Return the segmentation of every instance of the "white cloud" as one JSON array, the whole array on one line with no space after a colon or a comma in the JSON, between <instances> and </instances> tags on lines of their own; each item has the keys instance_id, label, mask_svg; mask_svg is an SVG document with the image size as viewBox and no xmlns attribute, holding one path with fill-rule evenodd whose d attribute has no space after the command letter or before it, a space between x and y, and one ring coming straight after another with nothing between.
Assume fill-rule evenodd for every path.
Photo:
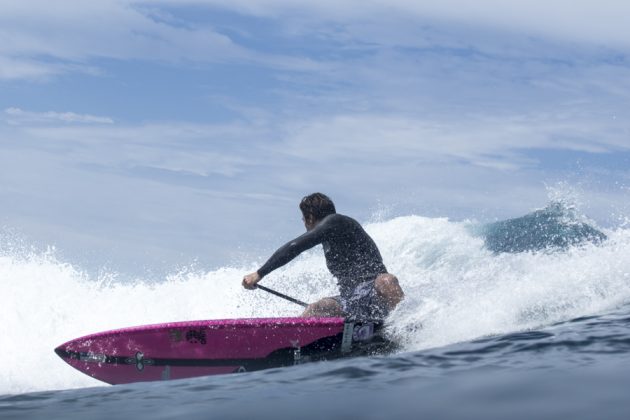
<instances>
[{"instance_id":1,"label":"white cloud","mask_svg":"<svg viewBox=\"0 0 630 420\"><path fill-rule=\"evenodd\" d=\"M170 177L179 176L207 177L218 176L229 178L239 174L252 165L244 155L255 152L257 142L249 140L259 138L264 132L264 127L251 127L235 124L152 123L134 125L115 125L110 118L57 112L36 113L15 108L5 110L9 123L1 133L5 141L13 141L30 150L41 150L60 155L72 165L84 165L114 172L125 172L129 176L151 176L146 171L161 171Z\"/></svg>"},{"instance_id":2,"label":"white cloud","mask_svg":"<svg viewBox=\"0 0 630 420\"><path fill-rule=\"evenodd\" d=\"M9 56L2 56L0 51L0 80L13 81L17 80L48 81L53 78L66 73L72 73L87 74L95 76L103 74L101 70L94 66L85 64L66 62L51 62L48 60L39 60L36 58L31 58L20 56L13 57Z\"/></svg>"},{"instance_id":3,"label":"white cloud","mask_svg":"<svg viewBox=\"0 0 630 420\"><path fill-rule=\"evenodd\" d=\"M397 115L389 116L373 114L340 115L333 117L308 120L289 125L288 134L282 147L283 152L311 161L343 160L370 163L398 161L415 161L420 164L431 162L465 162L472 165L502 170L514 170L536 166L536 162L526 157L525 153L531 149L552 149L594 153L610 153L621 150L630 151L630 144L627 140L627 127L622 125L616 130L610 129L609 122L571 114L553 113L491 117L482 115L466 116L456 119L441 119L430 120Z\"/></svg>"},{"instance_id":4,"label":"white cloud","mask_svg":"<svg viewBox=\"0 0 630 420\"><path fill-rule=\"evenodd\" d=\"M538 162L527 155L528 151L545 149L604 154L630 150L628 123L592 115L578 106L555 111L507 112L493 116L486 113L424 116L418 116L411 113L342 113L315 116L295 115L293 119L248 109L257 116L251 123L242 120L221 124L165 123L149 123L133 125L113 125L113 120L108 117L57 112L35 112L14 108L5 109L6 120L20 137L45 144L51 151L58 147L72 162L126 168L151 168L206 177L213 175L235 177L258 165L282 167L293 164L296 159L309 165L336 162L362 162L368 165L410 162L420 165L440 163L472 165L502 172L538 167Z\"/></svg>"},{"instance_id":5,"label":"white cloud","mask_svg":"<svg viewBox=\"0 0 630 420\"><path fill-rule=\"evenodd\" d=\"M175 63L190 62L204 63L233 62L256 63L281 69L313 70L319 68L317 63L307 58L282 56L251 51L235 43L227 36L218 32L208 24L196 24L178 19L166 11L157 9L157 3L109 0L93 2L66 0L55 2L54 8L45 0L33 0L28 2L9 0L0 4L0 62L0 80L37 79L62 73L85 70L96 71L84 64L88 61L102 58L122 60L145 60Z\"/></svg>"},{"instance_id":6,"label":"white cloud","mask_svg":"<svg viewBox=\"0 0 630 420\"><path fill-rule=\"evenodd\" d=\"M38 79L44 79L48 77L59 73L58 69L52 66L32 60L26 59L0 56L0 80Z\"/></svg>"},{"instance_id":7,"label":"white cloud","mask_svg":"<svg viewBox=\"0 0 630 420\"><path fill-rule=\"evenodd\" d=\"M52 8L47 1L35 0L27 3L18 1L4 2L0 9L1 37L10 41L0 44L0 53L6 56L46 56L71 61L80 61L87 58L102 57L120 59L155 59L160 60L203 59L211 60L214 54L237 54L238 50L227 37L219 34L208 28L199 28L177 25L154 19L150 12L133 7L132 2L114 1L85 2L81 1L59 1Z\"/></svg>"},{"instance_id":8,"label":"white cloud","mask_svg":"<svg viewBox=\"0 0 630 420\"><path fill-rule=\"evenodd\" d=\"M448 0L439 2L400 0L345 1L243 0L222 0L146 1L136 0L87 2L78 0L59 0L53 8L46 0L6 0L0 7L0 80L36 79L79 70L88 62L99 58L204 63L228 62L253 63L284 70L313 71L331 70L330 64L308 57L306 53L269 53L264 43L250 49L239 44L204 20L203 13L195 22L178 18L174 10L192 6L206 6L205 14L212 15L213 7L275 20L287 40L301 36L327 43L330 49L340 48L344 51L378 47L442 47L483 50L508 56L515 54L554 57L553 47L532 41L532 37L562 43L603 47L627 53L630 49L630 26L626 22L630 12L630 2L610 0L596 2L546 1ZM339 54L337 60L344 60L344 54Z\"/></svg>"},{"instance_id":9,"label":"white cloud","mask_svg":"<svg viewBox=\"0 0 630 420\"><path fill-rule=\"evenodd\" d=\"M184 0L188 4L215 6L264 17L280 17L284 19L294 16L306 20L330 21L345 24L357 23L368 24L384 23L384 33L397 23L414 21L418 24L438 23L493 28L503 31L520 33L531 36L549 37L569 42L588 43L611 47L630 48L630 27L627 23L627 18L630 14L630 3L623 0L582 1L558 0L551 2L543 0L478 0L473 2L468 0L419 1L415 0L343 0L300 1L290 0L261 0L254 2L247 0ZM176 4L182 1L166 0L161 3ZM475 42L469 39L465 42Z\"/></svg>"},{"instance_id":10,"label":"white cloud","mask_svg":"<svg viewBox=\"0 0 630 420\"><path fill-rule=\"evenodd\" d=\"M113 124L114 122L111 118L86 114L77 114L73 112L56 112L52 111L44 112L39 112L25 111L19 108L5 108L5 114L7 117L7 122L12 125L35 124L55 124L60 122L65 123L96 124Z\"/></svg>"}]
</instances>

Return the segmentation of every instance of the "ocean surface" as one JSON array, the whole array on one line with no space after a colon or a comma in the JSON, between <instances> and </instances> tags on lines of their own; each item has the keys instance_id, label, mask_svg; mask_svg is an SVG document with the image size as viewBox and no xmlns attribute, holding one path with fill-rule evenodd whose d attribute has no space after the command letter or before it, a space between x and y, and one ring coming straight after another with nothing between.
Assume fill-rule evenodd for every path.
<instances>
[{"instance_id":1,"label":"ocean surface","mask_svg":"<svg viewBox=\"0 0 630 420\"><path fill-rule=\"evenodd\" d=\"M76 337L113 328L171 321L248 317L295 316L302 308L261 291L244 291L239 284L243 275L256 269L266 256L241 267L225 267L205 273L189 267L159 279L129 278L108 269L94 275L59 259L54 251L36 252L9 235L0 236L0 320L0 353L3 359L0 380L0 419L113 419L213 418L222 419L342 419L439 418L528 419L532 418L627 419L630 413L630 229L625 224L604 230L566 210L551 206L527 217L494 226L417 216L408 216L364 224L380 248L389 271L398 276L407 298L387 320L387 333L402 344L396 354L315 363L257 372L173 381L108 386L74 370L53 353L54 347ZM265 285L302 300L310 301L335 293L335 282L325 268L322 250L316 248L263 280ZM511 239L509 243L499 244L502 237Z\"/></svg>"}]
</instances>

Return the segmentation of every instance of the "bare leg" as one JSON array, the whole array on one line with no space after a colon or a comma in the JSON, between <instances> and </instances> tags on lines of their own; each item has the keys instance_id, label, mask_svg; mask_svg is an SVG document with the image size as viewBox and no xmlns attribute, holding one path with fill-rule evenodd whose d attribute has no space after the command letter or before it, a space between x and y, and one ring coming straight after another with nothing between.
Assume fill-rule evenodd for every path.
<instances>
[{"instance_id":1,"label":"bare leg","mask_svg":"<svg viewBox=\"0 0 630 420\"><path fill-rule=\"evenodd\" d=\"M302 315L302 317L343 317L344 315L341 307L335 299L329 298L324 298L308 306Z\"/></svg>"},{"instance_id":2,"label":"bare leg","mask_svg":"<svg viewBox=\"0 0 630 420\"><path fill-rule=\"evenodd\" d=\"M397 278L391 274L380 274L375 280L375 288L378 296L383 299L389 311L392 311L404 297L404 293L400 286Z\"/></svg>"}]
</instances>

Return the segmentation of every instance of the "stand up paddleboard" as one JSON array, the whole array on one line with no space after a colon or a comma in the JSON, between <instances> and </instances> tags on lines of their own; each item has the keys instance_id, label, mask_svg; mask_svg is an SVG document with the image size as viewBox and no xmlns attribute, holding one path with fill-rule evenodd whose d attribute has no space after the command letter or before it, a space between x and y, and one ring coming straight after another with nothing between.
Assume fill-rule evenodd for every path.
<instances>
[{"instance_id":1,"label":"stand up paddleboard","mask_svg":"<svg viewBox=\"0 0 630 420\"><path fill-rule=\"evenodd\" d=\"M219 374L243 372L300 364L305 362L390 352L394 349L394 344L381 335L382 326L381 322L363 322L349 321L342 318L262 318L250 319L214 320L158 324L113 330L90 335L72 340L56 348L55 352L72 367L98 380L111 384L177 379Z\"/></svg>"}]
</instances>

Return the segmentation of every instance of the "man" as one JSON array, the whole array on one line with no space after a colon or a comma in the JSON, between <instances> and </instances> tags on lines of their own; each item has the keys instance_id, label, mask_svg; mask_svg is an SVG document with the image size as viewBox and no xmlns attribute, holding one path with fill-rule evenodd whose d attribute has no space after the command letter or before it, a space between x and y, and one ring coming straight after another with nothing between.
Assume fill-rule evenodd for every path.
<instances>
[{"instance_id":1,"label":"man","mask_svg":"<svg viewBox=\"0 0 630 420\"><path fill-rule=\"evenodd\" d=\"M301 316L307 317L326 316L333 317L338 316L359 319L383 319L405 297L396 277L388 273L376 244L357 221L347 216L337 214L332 200L322 193L314 193L303 198L300 207L307 232L278 249L260 269L244 277L242 283L246 289L255 289L258 282L265 276L274 270L286 264L303 252L319 244L323 245L327 267L337 280L340 292L339 296L324 298L308 306Z\"/></svg>"}]
</instances>

